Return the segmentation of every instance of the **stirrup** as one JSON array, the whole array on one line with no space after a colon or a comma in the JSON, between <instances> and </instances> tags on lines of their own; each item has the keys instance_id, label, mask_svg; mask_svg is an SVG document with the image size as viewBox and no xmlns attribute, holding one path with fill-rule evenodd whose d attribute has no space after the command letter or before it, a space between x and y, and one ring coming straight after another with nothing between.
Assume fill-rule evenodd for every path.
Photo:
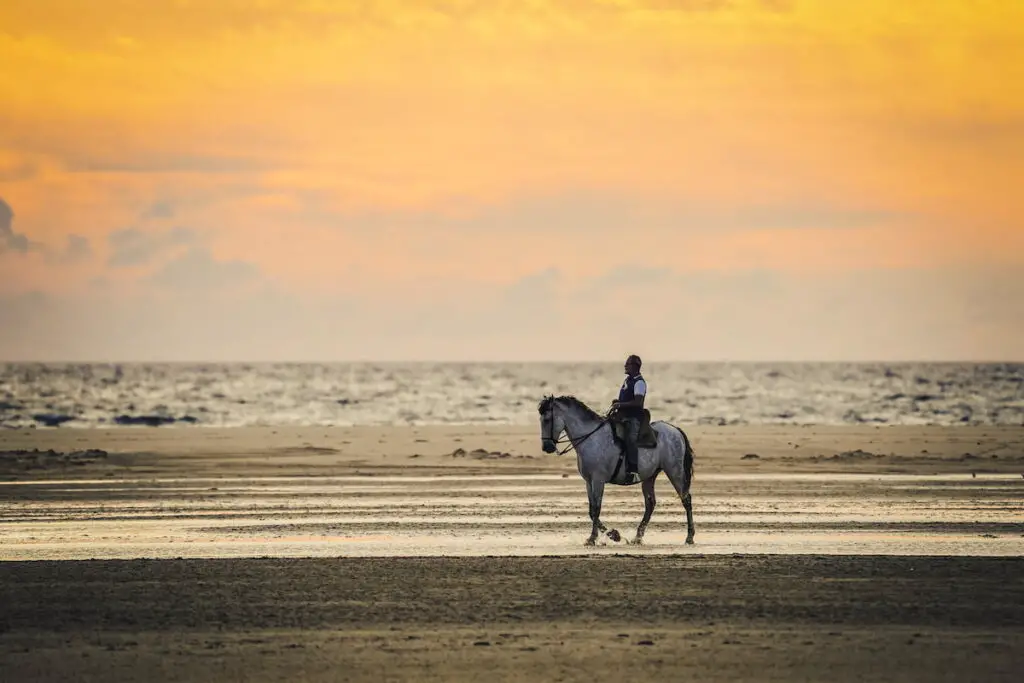
<instances>
[{"instance_id":1,"label":"stirrup","mask_svg":"<svg viewBox=\"0 0 1024 683\"><path fill-rule=\"evenodd\" d=\"M626 483L631 484L635 484L641 482L638 472L627 472L626 477Z\"/></svg>"}]
</instances>

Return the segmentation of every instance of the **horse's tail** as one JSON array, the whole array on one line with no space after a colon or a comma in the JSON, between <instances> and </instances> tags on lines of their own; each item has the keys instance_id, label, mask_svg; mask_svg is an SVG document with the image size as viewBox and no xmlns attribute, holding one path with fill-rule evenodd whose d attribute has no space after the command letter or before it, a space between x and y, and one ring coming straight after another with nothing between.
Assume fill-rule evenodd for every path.
<instances>
[{"instance_id":1,"label":"horse's tail","mask_svg":"<svg viewBox=\"0 0 1024 683\"><path fill-rule=\"evenodd\" d=\"M682 429L676 426L676 428L680 433L684 445L683 468L684 477L682 494L688 493L694 476L694 456L695 454L690 441L685 434Z\"/></svg>"}]
</instances>

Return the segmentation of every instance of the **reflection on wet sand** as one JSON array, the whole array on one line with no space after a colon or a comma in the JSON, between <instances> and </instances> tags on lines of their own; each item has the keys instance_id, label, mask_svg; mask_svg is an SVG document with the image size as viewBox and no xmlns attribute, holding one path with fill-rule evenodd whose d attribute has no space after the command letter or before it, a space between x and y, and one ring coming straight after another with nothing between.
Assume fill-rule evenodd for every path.
<instances>
[{"instance_id":1,"label":"reflection on wet sand","mask_svg":"<svg viewBox=\"0 0 1024 683\"><path fill-rule=\"evenodd\" d=\"M509 474L488 476L268 477L236 478L154 478L137 481L47 480L0 483L0 560L165 557L425 556L436 555L564 555L603 552L581 546L589 524L581 480L556 475ZM757 474L705 474L695 491L697 546L686 551L683 511L667 481L658 482L658 504L643 547L604 539L600 544L624 553L777 554L1024 555L1023 480L1015 475ZM639 488L613 488L607 492L601 519L630 538L643 511Z\"/></svg>"}]
</instances>

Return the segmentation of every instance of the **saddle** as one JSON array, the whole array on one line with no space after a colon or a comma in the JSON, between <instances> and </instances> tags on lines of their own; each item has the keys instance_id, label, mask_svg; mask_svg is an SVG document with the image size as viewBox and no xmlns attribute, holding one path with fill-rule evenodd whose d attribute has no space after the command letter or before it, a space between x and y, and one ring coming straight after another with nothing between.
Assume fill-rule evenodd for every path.
<instances>
[{"instance_id":1,"label":"saddle","mask_svg":"<svg viewBox=\"0 0 1024 683\"><path fill-rule=\"evenodd\" d=\"M637 441L637 448L657 448L658 440L657 432L651 426L651 416L649 410L644 407L642 414ZM611 422L614 439L623 447L626 437L626 428L623 420L612 418Z\"/></svg>"}]
</instances>

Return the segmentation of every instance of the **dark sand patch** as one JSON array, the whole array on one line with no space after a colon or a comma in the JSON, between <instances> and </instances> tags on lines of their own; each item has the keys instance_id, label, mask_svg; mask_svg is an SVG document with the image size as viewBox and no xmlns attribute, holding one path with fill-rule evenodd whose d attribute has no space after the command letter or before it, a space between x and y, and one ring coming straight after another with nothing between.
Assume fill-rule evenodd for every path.
<instances>
[{"instance_id":1,"label":"dark sand patch","mask_svg":"<svg viewBox=\"0 0 1024 683\"><path fill-rule=\"evenodd\" d=\"M554 680L620 681L625 677L706 680L1014 681L1024 662L1024 558L769 556L693 556L662 557L510 558L401 558L264 560L0 562L0 665L10 680L276 680L408 680Z\"/></svg>"},{"instance_id":2,"label":"dark sand patch","mask_svg":"<svg viewBox=\"0 0 1024 683\"><path fill-rule=\"evenodd\" d=\"M91 448L82 450L60 451L52 449L41 450L37 448L27 449L0 450L0 473L11 475L36 473L40 471L61 470L61 471L107 461L109 455L105 450Z\"/></svg>"}]
</instances>

